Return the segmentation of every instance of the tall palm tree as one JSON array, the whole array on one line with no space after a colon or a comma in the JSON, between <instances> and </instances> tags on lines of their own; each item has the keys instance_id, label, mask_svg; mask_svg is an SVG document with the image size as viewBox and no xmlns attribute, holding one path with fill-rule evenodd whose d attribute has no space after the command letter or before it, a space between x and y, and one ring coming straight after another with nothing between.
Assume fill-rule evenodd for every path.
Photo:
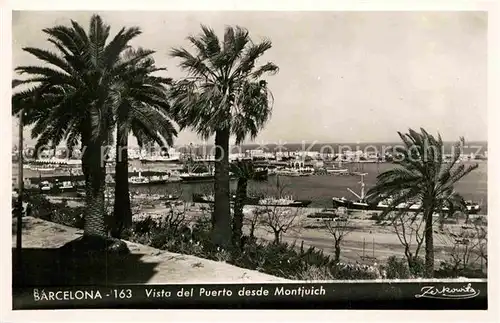
<instances>
[{"instance_id":1,"label":"tall palm tree","mask_svg":"<svg viewBox=\"0 0 500 323\"><path fill-rule=\"evenodd\" d=\"M417 203L422 205L423 218L425 222L425 273L427 277L432 277L434 272L433 219L433 214L437 212L442 213L444 209L448 208L448 214L452 215L457 211L467 212L466 204L462 196L454 190L454 184L479 166L477 164L467 165L459 163L460 155L460 148L463 143L463 138L455 144L453 157L450 163L445 162L443 142L439 134L437 139L421 128L421 134L411 129L407 134L398 133L404 144L404 149L400 150L400 154L395 161L397 166L378 175L376 185L367 192L369 202L376 203L381 200L390 197L394 197L388 209L380 215L385 216L396 209L397 205L401 203Z\"/></svg>"},{"instance_id":2,"label":"tall palm tree","mask_svg":"<svg viewBox=\"0 0 500 323\"><path fill-rule=\"evenodd\" d=\"M127 61L138 56L143 58L129 69L122 81L115 84L112 90L113 104L116 108L115 116L117 124L116 143L115 191L113 227L111 231L113 237L119 237L123 228L132 225L132 215L130 202L128 176L128 137L131 132L136 138L141 149L145 143L155 142L163 146L165 141L168 146L173 146L173 138L177 133L168 116L168 99L165 86L171 83L171 79L152 75L153 73L165 70L164 68L156 68L154 59L149 56L142 56L144 50L129 49L124 54L123 60Z\"/></svg>"},{"instance_id":3,"label":"tall palm tree","mask_svg":"<svg viewBox=\"0 0 500 323\"><path fill-rule=\"evenodd\" d=\"M13 114L18 113L20 109L26 109L25 125L33 125L32 137L38 139L36 149L50 143L56 145L65 140L70 150L80 141L84 150L82 156L82 165L86 186L86 204L84 237L103 237L107 235L104 219L104 188L105 170L102 149L109 136L109 132L112 127L113 118L109 95L112 86L129 68L143 58L139 56L127 61L121 61L120 56L130 41L141 33L139 28L123 28L108 42L110 26L104 24L100 16L94 14L91 18L88 33L75 21L71 21L71 27L57 26L42 30L49 37L48 41L57 48L57 52L36 48L24 48L24 50L38 58L43 66L20 66L15 69L19 74L27 74L31 77L20 82L24 84L32 84L31 88L13 95Z\"/></svg>"},{"instance_id":4,"label":"tall palm tree","mask_svg":"<svg viewBox=\"0 0 500 323\"><path fill-rule=\"evenodd\" d=\"M187 77L177 82L173 87L171 104L177 121L182 128L191 127L205 139L215 134L215 175L214 190L215 194L214 217L214 226L212 232L212 241L217 245L224 247L230 245L231 230L229 192L229 140L231 135L236 136L236 144L241 143L248 134L253 139L271 115L272 97L266 82L260 78L265 74L277 73L278 67L270 62L256 68L257 61L272 45L268 39L258 43L252 43L247 30L240 27L226 27L222 42L211 28L202 26L202 31L197 37L191 36L187 38L196 50L194 54L183 48L171 50L171 56L181 59L180 67L188 73Z\"/></svg>"}]
</instances>

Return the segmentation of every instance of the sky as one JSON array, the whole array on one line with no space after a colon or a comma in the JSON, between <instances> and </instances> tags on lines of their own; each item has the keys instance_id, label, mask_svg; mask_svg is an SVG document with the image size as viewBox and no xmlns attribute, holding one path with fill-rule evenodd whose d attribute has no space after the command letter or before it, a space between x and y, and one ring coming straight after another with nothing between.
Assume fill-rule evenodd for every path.
<instances>
[{"instance_id":1,"label":"sky","mask_svg":"<svg viewBox=\"0 0 500 323\"><path fill-rule=\"evenodd\" d=\"M280 67L278 75L266 77L274 98L273 114L254 142L259 143L298 142L398 142L397 132L422 127L433 133L439 132L445 140L453 141L462 136L471 141L487 141L487 13L477 12L281 12L222 11L206 12L157 12L108 11L98 13L111 28L112 37L122 27L139 26L143 32L130 44L156 50L154 57L158 66L167 68L169 76L177 79L187 75L178 67L179 61L170 57L168 53L174 47L184 47L191 49L186 37L200 33L202 24L209 26L222 38L224 27L237 25L247 28L255 43L265 38L272 40L273 47L262 56L260 64L271 61ZM13 67L38 64L36 58L23 51L23 46L53 49L41 29L57 25L69 25L71 18L87 28L93 12L76 11L60 12L13 12ZM175 143L183 145L202 141L193 131L185 130L180 133ZM18 122L12 120L13 142L17 141ZM28 144L33 143L26 128L25 137Z\"/></svg>"}]
</instances>

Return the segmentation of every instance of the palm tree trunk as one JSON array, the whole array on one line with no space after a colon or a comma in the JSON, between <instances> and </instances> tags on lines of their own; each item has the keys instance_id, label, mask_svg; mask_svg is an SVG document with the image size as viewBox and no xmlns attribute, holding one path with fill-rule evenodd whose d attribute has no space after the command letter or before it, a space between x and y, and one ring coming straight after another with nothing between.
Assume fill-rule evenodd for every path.
<instances>
[{"instance_id":1,"label":"palm tree trunk","mask_svg":"<svg viewBox=\"0 0 500 323\"><path fill-rule=\"evenodd\" d=\"M82 168L85 177L86 203L84 230L84 236L91 237L107 237L107 232L105 222L105 202L104 198L105 180L105 169L104 164L101 163L102 158L101 151L101 145L97 143L91 143L86 148L82 158Z\"/></svg>"},{"instance_id":2,"label":"palm tree trunk","mask_svg":"<svg viewBox=\"0 0 500 323\"><path fill-rule=\"evenodd\" d=\"M128 148L127 150L128 140L127 136L122 136L118 128L117 135L116 157L115 174L115 195L113 217L114 217L113 226L111 233L113 237L120 238L123 229L131 226L132 222L131 202L130 201L128 175Z\"/></svg>"},{"instance_id":3,"label":"palm tree trunk","mask_svg":"<svg viewBox=\"0 0 500 323\"><path fill-rule=\"evenodd\" d=\"M228 128L216 131L215 140L216 149L215 156L215 172L214 191L215 195L214 212L213 216L214 220L214 224L212 230L212 242L216 245L222 247L229 247L231 240L230 201L229 194L229 141L230 133Z\"/></svg>"},{"instance_id":4,"label":"palm tree trunk","mask_svg":"<svg viewBox=\"0 0 500 323\"><path fill-rule=\"evenodd\" d=\"M425 208L424 218L425 220L425 262L425 276L428 278L432 278L434 274L434 257L433 234L433 217L432 217L434 210L434 206L432 203Z\"/></svg>"},{"instance_id":5,"label":"palm tree trunk","mask_svg":"<svg viewBox=\"0 0 500 323\"><path fill-rule=\"evenodd\" d=\"M236 246L240 245L242 235L243 219L243 209L247 195L247 186L248 182L246 178L239 178L238 180L237 187L236 198L234 206L233 227L233 244Z\"/></svg>"}]
</instances>

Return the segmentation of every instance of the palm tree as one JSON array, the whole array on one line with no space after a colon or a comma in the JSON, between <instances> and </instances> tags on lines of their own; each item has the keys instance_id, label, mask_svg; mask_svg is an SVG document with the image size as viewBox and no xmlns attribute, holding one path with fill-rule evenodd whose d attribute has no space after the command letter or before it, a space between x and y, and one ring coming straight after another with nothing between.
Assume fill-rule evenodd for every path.
<instances>
[{"instance_id":1,"label":"palm tree","mask_svg":"<svg viewBox=\"0 0 500 323\"><path fill-rule=\"evenodd\" d=\"M276 73L279 67L270 62L256 68L256 62L272 45L268 39L256 44L252 42L247 31L240 27L225 27L224 40L220 41L212 29L202 26L202 33L195 37L187 37L196 50L194 54L183 48L173 49L170 55L181 59L180 67L188 73L187 77L175 83L171 92L173 112L181 128L192 127L202 138L207 138L215 134L215 174L214 191L215 195L214 216L214 226L212 230L212 240L214 244L224 247L230 244L231 231L229 191L229 140L231 135L236 136L236 144L241 143L248 134L253 139L271 115L272 97L266 82L260 78L265 74Z\"/></svg>"},{"instance_id":2,"label":"palm tree","mask_svg":"<svg viewBox=\"0 0 500 323\"><path fill-rule=\"evenodd\" d=\"M154 73L165 69L156 67L154 59L148 56L143 56L144 50L140 49L136 50L130 49L124 53L123 61L133 59L137 56L144 57L136 65L130 68L121 82L117 82L113 87L112 94L114 100L113 104L116 108L115 116L117 124L116 141L115 194L113 227L111 231L112 236L119 238L123 228L132 225L132 215L130 201L128 177L128 137L131 132L136 138L141 149L145 143L155 142L163 146L165 140L169 146L173 146L173 138L177 133L174 127L168 118L168 99L166 90L164 86L170 84L171 79L152 75Z\"/></svg>"},{"instance_id":3,"label":"palm tree","mask_svg":"<svg viewBox=\"0 0 500 323\"><path fill-rule=\"evenodd\" d=\"M22 66L15 68L18 73L32 76L20 83L33 85L30 89L16 93L13 97L13 115L22 109L26 111L25 125L33 125L31 136L37 140L36 150L48 144L57 145L65 140L70 150L80 141L84 150L82 156L82 165L86 186L86 204L84 237L105 237L107 233L104 218L104 189L105 167L101 150L109 136L113 121L113 111L110 101L110 91L112 86L129 68L142 59L141 55L124 62L120 60L121 53L127 48L130 41L141 33L139 28L123 28L107 43L110 27L106 25L98 15L92 15L88 33L76 21L71 21L71 27L59 26L42 29L49 37L48 41L57 48L57 53L37 48L24 48L24 50L39 59L43 66Z\"/></svg>"},{"instance_id":4,"label":"palm tree","mask_svg":"<svg viewBox=\"0 0 500 323\"><path fill-rule=\"evenodd\" d=\"M434 272L433 221L433 215L436 211L442 213L443 209L448 208L448 215L453 215L455 211L467 212L466 204L462 196L454 190L454 184L479 166L476 164L467 166L459 163L460 155L460 148L464 141L462 137L454 146L454 154L450 163L445 162L443 151L443 142L439 134L437 139L421 128L421 134L411 129L407 134L398 133L405 146L395 161L398 166L378 175L376 185L367 192L369 202L376 203L381 200L390 197L394 197L388 209L381 214L382 218L394 210L399 203L407 203L411 201L422 205L423 218L425 222L425 273L427 277L432 277Z\"/></svg>"},{"instance_id":5,"label":"palm tree","mask_svg":"<svg viewBox=\"0 0 500 323\"><path fill-rule=\"evenodd\" d=\"M262 180L252 161L239 160L232 164L231 170L237 179L237 184L236 195L234 205L234 210L232 226L232 239L235 246L241 245L243 222L243 208L247 199L247 192L248 182L251 180Z\"/></svg>"}]
</instances>

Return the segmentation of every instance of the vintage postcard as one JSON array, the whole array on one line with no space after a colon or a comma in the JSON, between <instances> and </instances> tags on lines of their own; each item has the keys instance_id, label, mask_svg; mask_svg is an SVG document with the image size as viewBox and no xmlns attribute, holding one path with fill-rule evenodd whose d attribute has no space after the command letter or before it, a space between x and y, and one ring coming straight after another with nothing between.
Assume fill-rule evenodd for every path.
<instances>
[{"instance_id":1,"label":"vintage postcard","mask_svg":"<svg viewBox=\"0 0 500 323\"><path fill-rule=\"evenodd\" d=\"M10 317L33 310L86 310L127 309L136 314L149 309L198 309L445 310L480 311L484 314L491 309L491 238L492 214L499 206L492 198L495 157L492 138L491 75L499 70L491 63L493 4L468 2L466 6L414 9L375 7L362 8L264 7L165 7L105 8L12 7L8 13L12 66L4 69L5 106L11 106L4 122L11 124L9 169L12 217L5 216L4 231L11 227L9 277Z\"/></svg>"}]
</instances>

